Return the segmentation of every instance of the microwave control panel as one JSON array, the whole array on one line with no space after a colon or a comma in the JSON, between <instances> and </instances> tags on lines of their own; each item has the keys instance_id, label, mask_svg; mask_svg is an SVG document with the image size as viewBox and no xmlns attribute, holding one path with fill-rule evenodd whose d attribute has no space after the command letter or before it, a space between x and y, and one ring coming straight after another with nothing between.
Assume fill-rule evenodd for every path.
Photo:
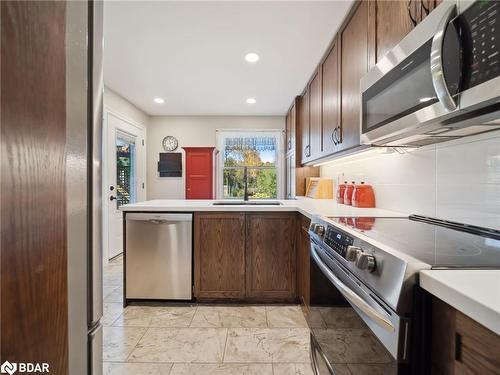
<instances>
[{"instance_id":1,"label":"microwave control panel","mask_svg":"<svg viewBox=\"0 0 500 375\"><path fill-rule=\"evenodd\" d=\"M462 24L468 29L464 36L467 35L466 40L469 52L468 61L469 72L470 76L469 81L469 87L476 86L500 75L500 1L484 1L478 0L462 13Z\"/></svg>"},{"instance_id":2,"label":"microwave control panel","mask_svg":"<svg viewBox=\"0 0 500 375\"><path fill-rule=\"evenodd\" d=\"M336 228L332 226L328 226L325 236L324 241L328 246L336 252L344 258L347 250L347 247L353 244L353 238L336 229Z\"/></svg>"}]
</instances>

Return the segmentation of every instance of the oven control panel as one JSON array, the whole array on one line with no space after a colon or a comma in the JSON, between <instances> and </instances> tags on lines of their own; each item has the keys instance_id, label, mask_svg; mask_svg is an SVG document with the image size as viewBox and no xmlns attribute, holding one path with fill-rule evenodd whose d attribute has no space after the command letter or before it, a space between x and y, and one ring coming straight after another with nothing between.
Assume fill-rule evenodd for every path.
<instances>
[{"instance_id":1,"label":"oven control panel","mask_svg":"<svg viewBox=\"0 0 500 375\"><path fill-rule=\"evenodd\" d=\"M345 258L348 246L353 245L353 238L336 229L336 228L332 226L328 226L324 239L325 244L326 244L336 252Z\"/></svg>"}]
</instances>

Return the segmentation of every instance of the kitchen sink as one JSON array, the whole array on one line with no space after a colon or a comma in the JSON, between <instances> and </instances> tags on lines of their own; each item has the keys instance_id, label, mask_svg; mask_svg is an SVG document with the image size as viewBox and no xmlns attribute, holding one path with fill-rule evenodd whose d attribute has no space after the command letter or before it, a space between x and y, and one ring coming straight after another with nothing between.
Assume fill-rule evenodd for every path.
<instances>
[{"instance_id":1,"label":"kitchen sink","mask_svg":"<svg viewBox=\"0 0 500 375\"><path fill-rule=\"evenodd\" d=\"M215 202L211 205L218 206L267 206L271 205L273 206L277 206L284 205L280 202L276 201L223 201L219 202Z\"/></svg>"}]
</instances>

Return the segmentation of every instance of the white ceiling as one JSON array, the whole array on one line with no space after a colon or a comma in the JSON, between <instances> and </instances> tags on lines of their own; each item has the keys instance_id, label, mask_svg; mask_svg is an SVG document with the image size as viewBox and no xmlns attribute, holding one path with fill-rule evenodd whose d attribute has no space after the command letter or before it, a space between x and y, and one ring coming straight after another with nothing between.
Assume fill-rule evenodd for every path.
<instances>
[{"instance_id":1,"label":"white ceiling","mask_svg":"<svg viewBox=\"0 0 500 375\"><path fill-rule=\"evenodd\" d=\"M151 115L284 115L294 97L302 90L346 14L352 1L269 1L182 2L106 1L104 11L104 80L108 86ZM252 50L260 54L260 61L252 65L244 61L244 54ZM247 97L254 97L258 102L249 106L245 101ZM165 98L165 103L160 105L153 102L154 97Z\"/></svg>"}]
</instances>

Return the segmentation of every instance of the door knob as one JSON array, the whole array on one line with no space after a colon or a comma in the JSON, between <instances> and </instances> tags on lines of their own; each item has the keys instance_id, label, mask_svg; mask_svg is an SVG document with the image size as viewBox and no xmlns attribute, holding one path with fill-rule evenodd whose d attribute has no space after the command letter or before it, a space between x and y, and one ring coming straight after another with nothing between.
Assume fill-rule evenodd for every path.
<instances>
[{"instance_id":1,"label":"door knob","mask_svg":"<svg viewBox=\"0 0 500 375\"><path fill-rule=\"evenodd\" d=\"M113 196L110 196L110 201L116 200L117 198Z\"/></svg>"}]
</instances>

